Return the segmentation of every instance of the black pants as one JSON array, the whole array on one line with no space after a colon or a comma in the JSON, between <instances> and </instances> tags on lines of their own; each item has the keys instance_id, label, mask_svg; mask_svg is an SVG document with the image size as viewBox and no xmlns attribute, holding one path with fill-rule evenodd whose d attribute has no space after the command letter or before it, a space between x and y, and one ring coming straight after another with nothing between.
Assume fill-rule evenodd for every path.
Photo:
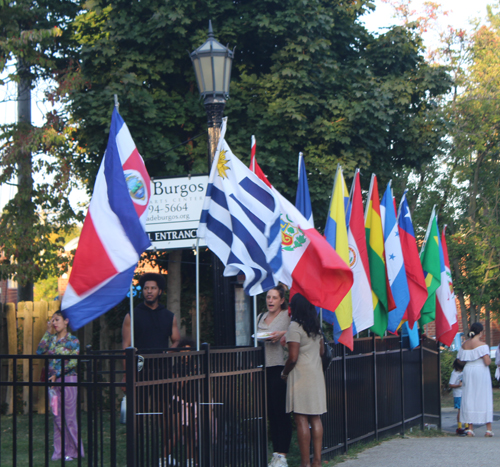
<instances>
[{"instance_id":1,"label":"black pants","mask_svg":"<svg viewBox=\"0 0 500 467\"><path fill-rule=\"evenodd\" d=\"M288 453L291 441L292 431L292 423L290 414L286 412L286 382L281 379L281 372L285 366L274 366L266 368L267 384L267 407L270 430L270 434L273 446L273 452Z\"/></svg>"}]
</instances>

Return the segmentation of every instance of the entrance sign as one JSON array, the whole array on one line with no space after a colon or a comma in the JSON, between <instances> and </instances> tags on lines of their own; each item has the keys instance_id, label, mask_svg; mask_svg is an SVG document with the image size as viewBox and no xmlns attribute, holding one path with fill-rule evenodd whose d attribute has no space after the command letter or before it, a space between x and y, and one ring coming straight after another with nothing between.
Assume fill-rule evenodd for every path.
<instances>
[{"instance_id":1,"label":"entrance sign","mask_svg":"<svg viewBox=\"0 0 500 467\"><path fill-rule=\"evenodd\" d=\"M151 248L164 249L177 249L192 248L196 243L198 226L208 183L208 174L198 176L155 179L151 179L151 199L148 210L148 216L146 222L146 231L152 244ZM204 239L200 239L199 246L205 246Z\"/></svg>"}]
</instances>

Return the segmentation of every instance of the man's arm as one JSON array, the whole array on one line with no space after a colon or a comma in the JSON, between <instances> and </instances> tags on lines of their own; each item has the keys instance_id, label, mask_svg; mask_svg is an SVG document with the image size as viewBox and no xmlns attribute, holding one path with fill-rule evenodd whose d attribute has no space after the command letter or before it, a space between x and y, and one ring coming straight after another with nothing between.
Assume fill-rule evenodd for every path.
<instances>
[{"instance_id":1,"label":"man's arm","mask_svg":"<svg viewBox=\"0 0 500 467\"><path fill-rule=\"evenodd\" d=\"M123 321L122 328L122 349L124 350L129 347L130 347L131 343L131 322L130 315L131 314L127 313Z\"/></svg>"},{"instance_id":2,"label":"man's arm","mask_svg":"<svg viewBox=\"0 0 500 467\"><path fill-rule=\"evenodd\" d=\"M171 348L173 348L177 347L179 342L181 338L179 328L178 328L176 316L174 316L172 326L172 333L170 337L172 343Z\"/></svg>"}]
</instances>

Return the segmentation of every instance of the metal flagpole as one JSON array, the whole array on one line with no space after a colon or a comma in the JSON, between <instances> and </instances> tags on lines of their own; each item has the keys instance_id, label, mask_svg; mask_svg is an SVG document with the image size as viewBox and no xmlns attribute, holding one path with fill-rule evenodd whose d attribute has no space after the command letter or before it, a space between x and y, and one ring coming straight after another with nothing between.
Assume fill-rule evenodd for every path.
<instances>
[{"instance_id":1,"label":"metal flagpole","mask_svg":"<svg viewBox=\"0 0 500 467\"><path fill-rule=\"evenodd\" d=\"M130 310L131 330L131 347L135 347L134 342L134 317L133 296L133 280L130 285Z\"/></svg>"},{"instance_id":2,"label":"metal flagpole","mask_svg":"<svg viewBox=\"0 0 500 467\"><path fill-rule=\"evenodd\" d=\"M323 308L320 308L320 325L322 328L323 322Z\"/></svg>"},{"instance_id":3,"label":"metal flagpole","mask_svg":"<svg viewBox=\"0 0 500 467\"><path fill-rule=\"evenodd\" d=\"M199 238L197 238L196 241L195 253L196 257L196 339L197 351L201 350L200 349L200 321L199 298Z\"/></svg>"},{"instance_id":4,"label":"metal flagpole","mask_svg":"<svg viewBox=\"0 0 500 467\"><path fill-rule=\"evenodd\" d=\"M258 346L257 337L257 297L255 294L253 297L253 304L254 332L254 347L256 347Z\"/></svg>"}]
</instances>

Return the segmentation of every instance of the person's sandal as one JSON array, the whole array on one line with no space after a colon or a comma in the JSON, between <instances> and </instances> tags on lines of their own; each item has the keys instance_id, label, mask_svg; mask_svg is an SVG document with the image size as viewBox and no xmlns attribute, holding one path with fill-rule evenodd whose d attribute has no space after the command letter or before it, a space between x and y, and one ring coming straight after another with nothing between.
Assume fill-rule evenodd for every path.
<instances>
[{"instance_id":1,"label":"person's sandal","mask_svg":"<svg viewBox=\"0 0 500 467\"><path fill-rule=\"evenodd\" d=\"M475 435L473 431L471 430L466 430L465 434L469 437L474 437Z\"/></svg>"},{"instance_id":2,"label":"person's sandal","mask_svg":"<svg viewBox=\"0 0 500 467\"><path fill-rule=\"evenodd\" d=\"M485 433L485 437L493 437L494 435L494 434L491 430L487 430Z\"/></svg>"}]
</instances>

